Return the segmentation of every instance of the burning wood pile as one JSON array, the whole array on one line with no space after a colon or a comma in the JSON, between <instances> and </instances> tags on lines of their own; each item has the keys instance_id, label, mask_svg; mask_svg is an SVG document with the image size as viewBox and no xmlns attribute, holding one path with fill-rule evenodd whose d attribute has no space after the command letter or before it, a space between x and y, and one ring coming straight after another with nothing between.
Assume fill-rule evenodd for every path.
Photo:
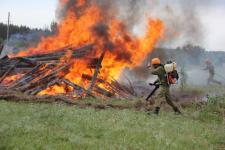
<instances>
[{"instance_id":1,"label":"burning wood pile","mask_svg":"<svg viewBox=\"0 0 225 150\"><path fill-rule=\"evenodd\" d=\"M121 84L113 78L110 83L104 80L97 77L97 76L100 71L101 67L101 63L104 56L102 54L101 58L89 59L87 65L88 68L94 72L93 77L92 75L82 74L82 81L89 84L88 88L83 87L72 82L64 77L68 72L71 65L71 61L65 60L61 59L64 58L64 59L69 52L69 59L82 59L89 54L94 46L90 44L79 48L66 47L61 49L57 52L51 53L34 55L25 57L18 57L10 58L6 56L0 60L0 82L1 88L22 92L28 95L42 95L41 92L55 85L62 86L67 90L64 94L71 97L83 97L88 96L106 98L118 97L121 98L130 98L134 97L133 90ZM108 88L103 88L98 85L99 83L105 85L103 86Z\"/></svg>"},{"instance_id":2,"label":"burning wood pile","mask_svg":"<svg viewBox=\"0 0 225 150\"><path fill-rule=\"evenodd\" d=\"M162 36L164 31L164 24L159 18L146 18L146 32L138 36L131 32L134 26L124 20L119 19L116 9L107 9L103 6L114 6L106 1L107 5L103 5L99 0L59 0L59 6L60 18L57 27L57 31L53 34L42 38L36 46L20 52L9 57L5 57L0 60L0 86L9 90L16 90L29 95L57 95L61 94L72 97L82 97L89 96L105 98L117 97L118 98L131 98L135 96L134 91L131 87L120 84L117 80L119 80L124 68L133 68L141 64L147 55L152 52L154 47Z\"/></svg>"}]
</instances>

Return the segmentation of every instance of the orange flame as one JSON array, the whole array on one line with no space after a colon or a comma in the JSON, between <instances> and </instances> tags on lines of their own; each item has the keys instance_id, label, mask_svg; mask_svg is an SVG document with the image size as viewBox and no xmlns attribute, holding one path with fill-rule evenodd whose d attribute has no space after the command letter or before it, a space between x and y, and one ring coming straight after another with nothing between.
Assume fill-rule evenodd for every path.
<instances>
[{"instance_id":1,"label":"orange flame","mask_svg":"<svg viewBox=\"0 0 225 150\"><path fill-rule=\"evenodd\" d=\"M16 80L22 77L24 75L22 74L18 74L14 75L10 75L5 78L3 82L4 83L6 84Z\"/></svg>"},{"instance_id":2,"label":"orange flame","mask_svg":"<svg viewBox=\"0 0 225 150\"><path fill-rule=\"evenodd\" d=\"M134 67L141 64L145 57L152 51L158 40L162 37L164 30L164 25L162 21L158 19L148 19L147 21L146 34L142 37L137 37L128 31L128 30L123 22L115 17L109 20L103 19L104 12L96 3L92 3L92 5L89 5L81 14L77 15L73 10L74 6L68 9L65 17L58 26L58 31L55 35L47 37L42 38L40 43L38 44L36 48L31 48L25 51L20 52L18 56L34 55L40 53L47 53L56 51L62 47L69 45L76 47L80 47L87 44L94 43L95 45L95 51L92 52L89 57L95 58L100 57L104 47L105 42L109 42L114 46L110 51L108 48L102 63L102 67L100 75L106 80L109 81L109 77L118 78L122 70L126 67ZM69 70L69 73L65 75L65 78L75 83L84 87L89 85L81 79L82 74L87 74L91 75L94 73L87 66L87 61L84 59L74 60L69 60L73 62ZM104 39L95 34L92 29L96 25L102 22L107 25L108 29L107 31L108 35L107 39ZM40 93L41 95L46 94L64 93L66 92L63 86L54 86ZM80 7L86 4L86 0L78 0L75 7ZM66 4L69 0L60 0L61 4Z\"/></svg>"}]
</instances>

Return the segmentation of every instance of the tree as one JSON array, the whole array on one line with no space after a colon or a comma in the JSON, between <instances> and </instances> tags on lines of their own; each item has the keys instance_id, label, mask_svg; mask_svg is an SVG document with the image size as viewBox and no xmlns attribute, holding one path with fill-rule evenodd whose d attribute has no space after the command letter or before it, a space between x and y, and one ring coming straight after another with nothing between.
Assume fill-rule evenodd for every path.
<instances>
[{"instance_id":1,"label":"tree","mask_svg":"<svg viewBox=\"0 0 225 150\"><path fill-rule=\"evenodd\" d=\"M16 33L25 34L23 33L28 33L33 29L31 29L28 27L24 26L10 25L10 31L9 35L11 35ZM7 36L7 24L0 23L0 38L4 40L6 40Z\"/></svg>"},{"instance_id":2,"label":"tree","mask_svg":"<svg viewBox=\"0 0 225 150\"><path fill-rule=\"evenodd\" d=\"M53 33L57 32L58 25L57 22L53 21L52 20L50 27L51 33Z\"/></svg>"},{"instance_id":3,"label":"tree","mask_svg":"<svg viewBox=\"0 0 225 150\"><path fill-rule=\"evenodd\" d=\"M3 42L4 42L2 38L0 38L0 56L1 54L1 53L4 47Z\"/></svg>"},{"instance_id":4,"label":"tree","mask_svg":"<svg viewBox=\"0 0 225 150\"><path fill-rule=\"evenodd\" d=\"M0 45L3 44L4 41L3 38L0 37Z\"/></svg>"}]
</instances>

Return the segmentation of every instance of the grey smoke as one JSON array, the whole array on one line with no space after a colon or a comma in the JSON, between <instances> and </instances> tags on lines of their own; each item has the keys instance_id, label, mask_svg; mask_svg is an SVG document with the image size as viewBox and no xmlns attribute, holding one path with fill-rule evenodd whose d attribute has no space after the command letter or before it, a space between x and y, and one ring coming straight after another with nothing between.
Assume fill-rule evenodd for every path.
<instances>
[{"instance_id":1,"label":"grey smoke","mask_svg":"<svg viewBox=\"0 0 225 150\"><path fill-rule=\"evenodd\" d=\"M163 20L165 21L166 25L166 39L163 44L163 46L171 45L171 44L179 46L183 46L180 44L185 44L189 43L197 45L201 45L204 39L204 31L202 23L200 19L200 17L197 10L198 8L201 4L195 0L190 1L188 0L182 0L177 3L177 5L173 5L173 2L171 5L171 2L164 5L164 9Z\"/></svg>"},{"instance_id":2,"label":"grey smoke","mask_svg":"<svg viewBox=\"0 0 225 150\"><path fill-rule=\"evenodd\" d=\"M124 21L129 30L134 32L139 35L144 33L145 25L147 14L153 18L159 18L165 22L166 29L165 34L165 39L161 40L158 46L167 47L182 46L188 43L197 45L201 45L204 40L204 29L200 18L198 12L199 7L203 7L211 2L211 0L200 0L202 1L194 0L140 0L96 0L96 2L101 8L104 12L105 19L111 19L111 17L116 17ZM93 0L87 0L87 5L80 7L76 7L76 0L69 0L66 6L59 6L57 10L57 14L59 21L63 18L67 9L73 9L77 16L79 16L85 8L93 3Z\"/></svg>"}]
</instances>

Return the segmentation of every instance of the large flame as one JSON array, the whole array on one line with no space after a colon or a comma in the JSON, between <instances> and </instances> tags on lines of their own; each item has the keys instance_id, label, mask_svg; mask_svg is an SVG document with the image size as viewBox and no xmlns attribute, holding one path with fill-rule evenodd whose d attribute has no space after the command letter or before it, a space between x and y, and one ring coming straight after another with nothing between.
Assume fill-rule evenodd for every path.
<instances>
[{"instance_id":1,"label":"large flame","mask_svg":"<svg viewBox=\"0 0 225 150\"><path fill-rule=\"evenodd\" d=\"M84 6L86 2L85 0L78 0L75 5L68 8L65 16L59 24L57 34L48 37L44 37L39 44L35 48L31 48L25 51L20 52L17 56L24 56L42 53L54 52L63 47L70 45L74 47L80 47L90 43L95 45L95 51L92 52L89 57L95 58L100 57L101 53L106 49L106 53L102 63L102 67L100 75L104 80L109 81L109 77L118 78L122 70L126 67L134 67L140 64L145 58L153 49L159 39L162 37L164 29L164 25L162 21L158 19L154 19L150 18L146 20L146 34L142 37L138 37L134 35L126 28L125 23L114 16L110 16L110 19L106 19L104 16L104 11L94 2L90 3L79 15L74 11L74 7L79 8ZM72 60L72 66L71 66L68 74L66 74L65 78L77 84L87 88L88 84L82 80L82 74L87 74L92 75L93 73L87 66L87 61L81 59L77 60ZM66 91L62 85L61 87L57 85L47 89L39 94L48 94L65 93ZM106 27L106 35L102 36L92 30L100 24L104 24L103 28ZM69 0L60 0L61 5L66 5ZM113 48L106 48L107 43L111 44Z\"/></svg>"}]
</instances>

